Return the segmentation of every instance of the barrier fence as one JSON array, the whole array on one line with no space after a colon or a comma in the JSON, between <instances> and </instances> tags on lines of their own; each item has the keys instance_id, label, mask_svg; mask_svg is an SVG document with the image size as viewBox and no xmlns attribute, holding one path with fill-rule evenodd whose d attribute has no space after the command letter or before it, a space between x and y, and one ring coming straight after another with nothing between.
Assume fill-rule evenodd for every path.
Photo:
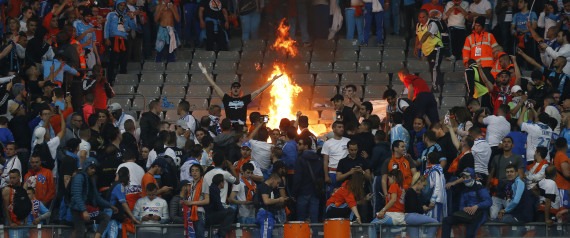
<instances>
[{"instance_id":1,"label":"barrier fence","mask_svg":"<svg viewBox=\"0 0 570 238\"><path fill-rule=\"evenodd\" d=\"M487 222L479 230L477 237L570 237L570 224L555 224L549 227L544 223L529 223L518 225L510 225L502 223L497 223ZM353 238L362 238L369 237L369 231L373 224L360 224L352 223L347 230L343 230L343 226L334 225L326 228L324 223L317 223L309 224L309 228L304 230L300 228L299 223L284 224L276 225L273 231L273 237L325 237L348 237L342 233L346 232ZM9 238L9 230L24 230L25 237L36 238L65 238L70 237L73 228L69 226L56 225L32 226L22 226L15 228L0 225L0 238ZM417 226L385 226L379 227L379 237L394 237L398 235L402 237L418 238L428 238L439 237L441 224L436 223ZM135 238L179 238L184 237L184 226L181 224L160 224L155 225L137 225L136 228ZM252 238L259 237L259 226L255 225L233 224L230 234L226 237L235 238ZM453 237L464 237L464 229L459 228L454 230ZM212 225L207 232L207 237L217 233L217 227ZM93 229L88 227L87 237L93 237ZM433 233L439 234L435 237Z\"/></svg>"}]
</instances>

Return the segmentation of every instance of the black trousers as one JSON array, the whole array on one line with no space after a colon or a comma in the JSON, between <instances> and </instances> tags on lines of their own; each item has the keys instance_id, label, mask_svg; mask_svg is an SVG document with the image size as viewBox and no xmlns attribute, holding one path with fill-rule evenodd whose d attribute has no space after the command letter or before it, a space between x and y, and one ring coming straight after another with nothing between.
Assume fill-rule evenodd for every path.
<instances>
[{"instance_id":1,"label":"black trousers","mask_svg":"<svg viewBox=\"0 0 570 238\"><path fill-rule=\"evenodd\" d=\"M423 116L425 113L429 119L431 123L435 123L439 122L438 106L434 95L430 92L422 92L417 95L413 102L414 103L414 107L416 111L416 116Z\"/></svg>"},{"instance_id":2,"label":"black trousers","mask_svg":"<svg viewBox=\"0 0 570 238\"><path fill-rule=\"evenodd\" d=\"M82 212L72 210L73 224L74 229L72 237L78 238L79 237L84 237L86 233L86 225L85 227L86 222L83 219ZM102 211L104 210L100 210L99 215L94 218L90 219L94 220L99 224L96 232L100 234L103 234L111 218Z\"/></svg>"},{"instance_id":3,"label":"black trousers","mask_svg":"<svg viewBox=\"0 0 570 238\"><path fill-rule=\"evenodd\" d=\"M429 71L432 77L432 85L435 86L441 86L444 84L443 80L443 76L440 69L441 64L443 57L443 48L435 48L427 57L428 62L429 66Z\"/></svg>"},{"instance_id":4,"label":"black trousers","mask_svg":"<svg viewBox=\"0 0 570 238\"><path fill-rule=\"evenodd\" d=\"M456 60L463 60L462 57L462 51L467 35L466 36L467 31L464 29L452 27L449 27L450 40L451 42L450 44L452 55L455 56Z\"/></svg>"},{"instance_id":5,"label":"black trousers","mask_svg":"<svg viewBox=\"0 0 570 238\"><path fill-rule=\"evenodd\" d=\"M118 52L116 52L113 50L115 47L119 48L119 46L115 46L115 38L119 37L110 37L111 45L110 49L109 56L109 65L107 65L107 77L109 84L113 85L115 79L116 73L116 68L118 65L120 74L127 74L127 53L126 49L127 49L128 40L124 38L125 49ZM120 43L120 40L116 41Z\"/></svg>"},{"instance_id":6,"label":"black trousers","mask_svg":"<svg viewBox=\"0 0 570 238\"><path fill-rule=\"evenodd\" d=\"M233 209L228 208L223 210L213 212L211 211L206 212L206 221L207 227L214 225L219 225L218 235L221 237L225 237L225 235L229 233L231 229L231 226L235 216L235 213Z\"/></svg>"},{"instance_id":7,"label":"black trousers","mask_svg":"<svg viewBox=\"0 0 570 238\"><path fill-rule=\"evenodd\" d=\"M212 51L214 50L214 46L215 44L217 46L217 50L222 51L226 51L229 49L226 32L223 25L210 21L206 21L206 36L207 38L205 43L206 45L206 50L208 51Z\"/></svg>"}]
</instances>

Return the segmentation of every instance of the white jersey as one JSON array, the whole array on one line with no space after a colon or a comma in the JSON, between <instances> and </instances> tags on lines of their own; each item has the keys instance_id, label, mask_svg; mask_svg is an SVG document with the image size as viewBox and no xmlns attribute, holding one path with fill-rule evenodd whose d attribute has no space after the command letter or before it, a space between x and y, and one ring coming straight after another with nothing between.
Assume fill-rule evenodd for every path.
<instances>
[{"instance_id":1,"label":"white jersey","mask_svg":"<svg viewBox=\"0 0 570 238\"><path fill-rule=\"evenodd\" d=\"M554 209L559 209L560 207L560 195L559 190L555 181L550 179L544 179L539 182L538 181L538 186L540 193L540 203L544 202L547 197L551 199L551 208Z\"/></svg>"},{"instance_id":2,"label":"white jersey","mask_svg":"<svg viewBox=\"0 0 570 238\"><path fill-rule=\"evenodd\" d=\"M347 143L351 140L345 137L340 138L339 140L332 138L326 141L323 145L321 153L324 155L328 155L329 156L329 160L328 167L336 169L340 160L344 158L348 155L347 144ZM334 171L330 171L328 172L332 172Z\"/></svg>"},{"instance_id":3,"label":"white jersey","mask_svg":"<svg viewBox=\"0 0 570 238\"><path fill-rule=\"evenodd\" d=\"M169 218L169 211L167 202L163 198L157 197L152 201L147 197L141 197L136 203L133 212L134 217L138 220L147 215L160 216L162 220L158 221L151 220L147 221L143 221L142 224L158 224L168 222ZM150 232L148 231L161 232L163 229L159 227L145 227L144 231Z\"/></svg>"},{"instance_id":4,"label":"white jersey","mask_svg":"<svg viewBox=\"0 0 570 238\"><path fill-rule=\"evenodd\" d=\"M20 160L19 160L18 156L13 156L12 158L7 160L4 164L0 164L0 170L1 174L0 183L0 189L1 189L7 186L9 182L9 171L13 169L16 169L22 173L22 169Z\"/></svg>"},{"instance_id":5,"label":"white jersey","mask_svg":"<svg viewBox=\"0 0 570 238\"><path fill-rule=\"evenodd\" d=\"M129 174L130 176L129 180L129 185L127 188L127 192L126 194L138 193L142 192L142 177L144 176L145 172L143 168L137 164L133 162L126 162L121 164L120 164L117 169L117 173L118 172L120 168L125 167L129 170Z\"/></svg>"},{"instance_id":6,"label":"white jersey","mask_svg":"<svg viewBox=\"0 0 570 238\"><path fill-rule=\"evenodd\" d=\"M523 123L522 122L521 131L527 132L528 136L527 135L526 150L526 157L527 161L533 161L535 152L537 147L545 147L549 149L553 131L550 127L542 123L525 123L527 122ZM548 153L545 159L550 160Z\"/></svg>"},{"instance_id":7,"label":"white jersey","mask_svg":"<svg viewBox=\"0 0 570 238\"><path fill-rule=\"evenodd\" d=\"M221 200L222 204L227 204L226 201L228 193L228 189L229 185L228 183L235 184L235 183L237 179L227 171L223 170L220 168L216 167L205 174L203 181L202 192L205 194L209 194L209 188L212 182L213 177L218 174L222 174L224 177L225 182L226 182L220 192Z\"/></svg>"},{"instance_id":8,"label":"white jersey","mask_svg":"<svg viewBox=\"0 0 570 238\"><path fill-rule=\"evenodd\" d=\"M241 205L240 203L238 211L238 216L240 217L251 218L255 218L256 214L254 205ZM232 192L236 192L236 196L235 200L240 201L245 201L247 200L246 196L246 192L247 188L244 182L240 180L240 184L232 187ZM250 180L249 183L254 183L254 182Z\"/></svg>"}]
</instances>

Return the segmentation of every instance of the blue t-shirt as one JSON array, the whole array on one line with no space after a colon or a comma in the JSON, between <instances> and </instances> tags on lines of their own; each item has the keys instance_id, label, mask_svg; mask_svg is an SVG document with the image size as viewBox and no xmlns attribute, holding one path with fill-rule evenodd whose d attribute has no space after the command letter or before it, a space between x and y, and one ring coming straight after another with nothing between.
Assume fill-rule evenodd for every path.
<instances>
[{"instance_id":1,"label":"blue t-shirt","mask_svg":"<svg viewBox=\"0 0 570 238\"><path fill-rule=\"evenodd\" d=\"M530 22L535 22L537 21L537 17L536 13L529 11L525 13L523 13L519 12L514 15L512 25L515 25L515 29L517 32L521 32L528 31L527 22L529 19L529 15L530 17ZM531 33L526 33L529 34Z\"/></svg>"},{"instance_id":2,"label":"blue t-shirt","mask_svg":"<svg viewBox=\"0 0 570 238\"><path fill-rule=\"evenodd\" d=\"M5 145L9 142L14 142L14 138L12 132L7 128L0 128L0 143L1 141L3 145Z\"/></svg>"},{"instance_id":3,"label":"blue t-shirt","mask_svg":"<svg viewBox=\"0 0 570 238\"><path fill-rule=\"evenodd\" d=\"M94 27L89 23L87 24L80 20L77 20L73 22L73 25L76 30L76 37L78 37L82 34L89 29ZM92 49L94 44L96 40L94 31L84 36L79 42L82 44L84 44L90 40L91 40L91 44L87 45L83 48Z\"/></svg>"},{"instance_id":4,"label":"blue t-shirt","mask_svg":"<svg viewBox=\"0 0 570 238\"><path fill-rule=\"evenodd\" d=\"M37 217L49 212L49 209L45 207L45 206L41 201L37 200L33 200L32 203L32 209L30 213L27 218L27 224L32 224L33 220L37 218Z\"/></svg>"},{"instance_id":5,"label":"blue t-shirt","mask_svg":"<svg viewBox=\"0 0 570 238\"><path fill-rule=\"evenodd\" d=\"M111 193L111 197L110 201L113 206L118 207L120 204L128 202L126 200L126 194L125 187L121 184L119 184L114 187Z\"/></svg>"},{"instance_id":6,"label":"blue t-shirt","mask_svg":"<svg viewBox=\"0 0 570 238\"><path fill-rule=\"evenodd\" d=\"M64 74L62 73L66 72L74 75L78 75L78 71L66 64L64 65L62 70L58 73L57 72L61 64L57 59L52 60L42 61L43 69L43 74L46 79L50 74L50 70L52 63L54 66L54 73L57 73L53 79L56 81L63 83L63 78Z\"/></svg>"}]
</instances>

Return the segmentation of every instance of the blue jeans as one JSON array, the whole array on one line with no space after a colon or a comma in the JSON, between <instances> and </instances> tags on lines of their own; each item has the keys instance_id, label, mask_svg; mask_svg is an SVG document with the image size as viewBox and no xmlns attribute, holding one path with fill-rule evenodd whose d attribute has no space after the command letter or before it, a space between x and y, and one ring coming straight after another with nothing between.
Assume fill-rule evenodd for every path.
<instances>
[{"instance_id":1,"label":"blue jeans","mask_svg":"<svg viewBox=\"0 0 570 238\"><path fill-rule=\"evenodd\" d=\"M304 221L308 219L306 218L310 218L311 223L316 223L318 222L319 206L319 198L313 195L299 195L297 198L297 220L302 221Z\"/></svg>"},{"instance_id":2,"label":"blue jeans","mask_svg":"<svg viewBox=\"0 0 570 238\"><path fill-rule=\"evenodd\" d=\"M400 18L399 14L400 10L400 6L401 0L392 0L390 4L390 8L389 9L385 9L384 20L389 25L392 23L392 30L394 34L399 35L400 27ZM390 18L392 18L392 22L390 20Z\"/></svg>"},{"instance_id":3,"label":"blue jeans","mask_svg":"<svg viewBox=\"0 0 570 238\"><path fill-rule=\"evenodd\" d=\"M358 40L360 43L364 43L364 33L363 29L364 23L364 17L362 16L356 17L355 14L355 9L353 8L345 8L345 16L347 32L346 39L351 40L355 37L354 36L355 26L357 32Z\"/></svg>"},{"instance_id":4,"label":"blue jeans","mask_svg":"<svg viewBox=\"0 0 570 238\"><path fill-rule=\"evenodd\" d=\"M198 221L193 222L196 238L204 238L205 230L205 213L201 212L198 212Z\"/></svg>"},{"instance_id":5,"label":"blue jeans","mask_svg":"<svg viewBox=\"0 0 570 238\"><path fill-rule=\"evenodd\" d=\"M310 38L308 30L308 21L307 6L305 1L297 1L297 16L289 19L290 29L290 37L294 39L296 39L296 30L297 22L299 26L301 31L301 39L303 43L308 43L310 42Z\"/></svg>"},{"instance_id":6,"label":"blue jeans","mask_svg":"<svg viewBox=\"0 0 570 238\"><path fill-rule=\"evenodd\" d=\"M336 172L332 173L328 173L328 175L330 179L331 183L327 185L326 198L328 199L332 194L335 188L337 188L336 176Z\"/></svg>"},{"instance_id":7,"label":"blue jeans","mask_svg":"<svg viewBox=\"0 0 570 238\"><path fill-rule=\"evenodd\" d=\"M198 3L187 3L183 5L184 23L183 31L182 33L184 41L187 42L193 41L194 45L199 45L200 41L199 38L201 30L199 23L198 16L198 10L199 6Z\"/></svg>"},{"instance_id":8,"label":"blue jeans","mask_svg":"<svg viewBox=\"0 0 570 238\"><path fill-rule=\"evenodd\" d=\"M260 24L260 13L255 11L245 15L241 15L240 18L242 29L242 40L245 41L252 39L257 39L258 37L258 32Z\"/></svg>"},{"instance_id":9,"label":"blue jeans","mask_svg":"<svg viewBox=\"0 0 570 238\"><path fill-rule=\"evenodd\" d=\"M384 26L384 11L378 12L372 12L372 3L365 3L365 8L366 10L364 15L365 19L364 28L364 38L363 42L368 43L369 38L371 34L372 22L373 20L376 24L376 43L383 43L384 39L384 34L383 30ZM384 1L380 1L381 4L384 5Z\"/></svg>"},{"instance_id":10,"label":"blue jeans","mask_svg":"<svg viewBox=\"0 0 570 238\"><path fill-rule=\"evenodd\" d=\"M420 229L419 225L422 225L428 223L437 223L439 222L435 219L421 214L415 213L406 213L405 215L405 219L407 226L408 224L407 228L410 237L419 237L419 229ZM435 233L437 232L438 226L431 226L425 228L427 236L428 237L435 237Z\"/></svg>"},{"instance_id":11,"label":"blue jeans","mask_svg":"<svg viewBox=\"0 0 570 238\"><path fill-rule=\"evenodd\" d=\"M381 219L376 218L370 222L371 224L371 226L369 228L369 238L377 238L380 231L380 225L393 226L393 222L391 217L387 216L383 216L385 217Z\"/></svg>"}]
</instances>

